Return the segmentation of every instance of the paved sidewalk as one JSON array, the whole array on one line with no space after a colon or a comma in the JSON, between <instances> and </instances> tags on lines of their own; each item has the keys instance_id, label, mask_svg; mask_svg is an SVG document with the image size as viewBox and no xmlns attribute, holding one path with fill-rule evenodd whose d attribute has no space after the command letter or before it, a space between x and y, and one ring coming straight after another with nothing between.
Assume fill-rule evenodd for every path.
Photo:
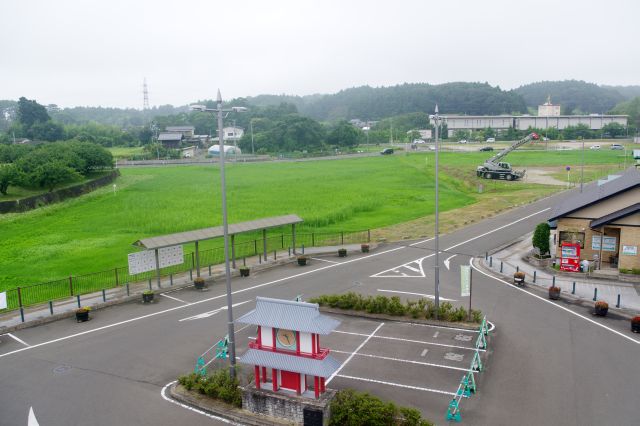
<instances>
[{"instance_id":1,"label":"paved sidewalk","mask_svg":"<svg viewBox=\"0 0 640 426\"><path fill-rule=\"evenodd\" d=\"M0 314L0 335L18 329L37 325L73 316L79 305L97 309L117 304L140 300L142 292L151 289L157 294L183 287L193 285L193 279L196 275L195 269L190 276L189 271L175 275L162 277L159 288L155 277L148 282L137 282L93 293L81 295L79 299L76 297L58 300L47 303L23 308L24 320L19 309ZM245 258L246 264L255 272L296 261L296 256L285 250L276 252L275 257L273 252L268 253L268 260L256 256ZM362 251L360 244L348 244L339 246L311 247L304 248L304 254L313 256L336 255L339 248L346 248L350 253ZM201 276L210 284L214 282L219 285L224 282L224 264L219 264L211 267L205 266L200 269ZM243 266L243 258L236 259L237 268ZM240 275L237 269L232 269L232 277ZM302 254L302 248L297 248L297 255ZM370 243L372 249L377 245Z\"/></svg>"},{"instance_id":2,"label":"paved sidewalk","mask_svg":"<svg viewBox=\"0 0 640 426\"><path fill-rule=\"evenodd\" d=\"M489 254L491 259L482 259L481 263L485 268L495 274L502 275L506 281L513 282L513 275L517 269L525 273L525 280L527 285L540 287L545 289L551 286L555 275L555 285L561 288L561 294L565 297L569 296L586 301L593 301L595 291L597 288L597 300L602 300L608 303L610 309L615 309L618 302L618 294L620 298L620 310L629 314L637 315L640 310L640 283L632 283L609 279L600 279L587 276L582 273L571 274L567 273L559 273L533 265L523 259L532 249L532 234L528 234L516 242L504 248ZM575 295L573 293L574 281L575 283ZM500 274L501 261L502 263L502 273ZM535 270L536 282L533 281Z\"/></svg>"}]
</instances>

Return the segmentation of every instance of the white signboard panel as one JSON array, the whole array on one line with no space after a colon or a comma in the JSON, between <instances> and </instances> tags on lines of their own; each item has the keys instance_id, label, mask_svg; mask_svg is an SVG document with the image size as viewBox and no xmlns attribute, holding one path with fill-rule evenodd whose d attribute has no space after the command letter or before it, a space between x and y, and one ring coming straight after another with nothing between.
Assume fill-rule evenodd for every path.
<instances>
[{"instance_id":1,"label":"white signboard panel","mask_svg":"<svg viewBox=\"0 0 640 426\"><path fill-rule=\"evenodd\" d=\"M622 252L623 255L629 255L634 256L638 254L637 246L629 246L623 245Z\"/></svg>"},{"instance_id":2,"label":"white signboard panel","mask_svg":"<svg viewBox=\"0 0 640 426\"><path fill-rule=\"evenodd\" d=\"M7 307L6 292L0 292L0 309L6 309Z\"/></svg>"},{"instance_id":3,"label":"white signboard panel","mask_svg":"<svg viewBox=\"0 0 640 426\"><path fill-rule=\"evenodd\" d=\"M155 256L154 251L149 250L128 254L128 260L129 274L137 274L153 270L155 269Z\"/></svg>"},{"instance_id":4,"label":"white signboard panel","mask_svg":"<svg viewBox=\"0 0 640 426\"><path fill-rule=\"evenodd\" d=\"M602 248L603 251L612 251L612 252L616 251L616 237L604 236L604 244ZM600 236L594 235L592 238L592 250L600 250Z\"/></svg>"},{"instance_id":5,"label":"white signboard panel","mask_svg":"<svg viewBox=\"0 0 640 426\"><path fill-rule=\"evenodd\" d=\"M466 297L470 296L470 277L471 273L469 265L461 265L461 297Z\"/></svg>"},{"instance_id":6,"label":"white signboard panel","mask_svg":"<svg viewBox=\"0 0 640 426\"><path fill-rule=\"evenodd\" d=\"M166 247L158 250L160 268L164 268L170 266L182 264L184 262L183 249L182 245L178 245L176 246Z\"/></svg>"},{"instance_id":7,"label":"white signboard panel","mask_svg":"<svg viewBox=\"0 0 640 426\"><path fill-rule=\"evenodd\" d=\"M128 256L129 274L135 274L155 270L156 266L155 255L155 250L148 250L129 254ZM170 266L178 265L184 263L183 247L180 245L157 249L158 251L159 265L161 269Z\"/></svg>"}]
</instances>

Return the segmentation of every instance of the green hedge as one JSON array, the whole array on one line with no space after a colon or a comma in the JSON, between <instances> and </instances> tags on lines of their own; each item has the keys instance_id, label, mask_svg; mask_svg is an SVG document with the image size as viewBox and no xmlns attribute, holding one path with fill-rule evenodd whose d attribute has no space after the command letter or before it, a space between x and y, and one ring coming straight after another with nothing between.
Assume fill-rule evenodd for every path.
<instances>
[{"instance_id":1,"label":"green hedge","mask_svg":"<svg viewBox=\"0 0 640 426\"><path fill-rule=\"evenodd\" d=\"M629 274L640 275L640 268L634 268L630 269L620 268L619 271L621 273Z\"/></svg>"},{"instance_id":2,"label":"green hedge","mask_svg":"<svg viewBox=\"0 0 640 426\"><path fill-rule=\"evenodd\" d=\"M409 300L404 305L400 298L396 296L391 297L381 296L370 296L364 297L361 295L350 291L349 293L337 295L323 295L310 299L309 302L340 309L349 310L364 311L375 314L385 314L395 316L403 316L407 315L417 319L434 319L436 312L435 303L429 300L421 299L414 301ZM450 302L442 302L439 307L439 319L452 322L465 322L468 318L468 311L463 307L455 308ZM477 310L471 310L472 321L479 324L482 320L482 312Z\"/></svg>"},{"instance_id":3,"label":"green hedge","mask_svg":"<svg viewBox=\"0 0 640 426\"><path fill-rule=\"evenodd\" d=\"M376 397L366 393L359 393L350 389L346 389L338 392L331 404L331 409L330 426L358 426L362 425L375 426L433 426L433 423L421 418L421 413L416 409L405 407L399 407L390 402L385 402Z\"/></svg>"},{"instance_id":4,"label":"green hedge","mask_svg":"<svg viewBox=\"0 0 640 426\"><path fill-rule=\"evenodd\" d=\"M218 399L238 407L242 407L242 395L237 378L231 379L228 369L221 369L208 376L203 376L193 373L179 377L178 382L188 390L193 390L213 398Z\"/></svg>"}]
</instances>

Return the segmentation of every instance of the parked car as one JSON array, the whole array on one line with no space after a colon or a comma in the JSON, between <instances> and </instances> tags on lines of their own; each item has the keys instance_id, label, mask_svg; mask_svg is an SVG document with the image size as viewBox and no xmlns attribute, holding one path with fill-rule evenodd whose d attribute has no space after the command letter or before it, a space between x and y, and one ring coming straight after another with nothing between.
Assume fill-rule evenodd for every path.
<instances>
[{"instance_id":1,"label":"parked car","mask_svg":"<svg viewBox=\"0 0 640 426\"><path fill-rule=\"evenodd\" d=\"M483 147L478 151L492 151L494 150L493 147Z\"/></svg>"},{"instance_id":2,"label":"parked car","mask_svg":"<svg viewBox=\"0 0 640 426\"><path fill-rule=\"evenodd\" d=\"M413 144L423 144L426 142L422 139L414 139L413 142Z\"/></svg>"},{"instance_id":3,"label":"parked car","mask_svg":"<svg viewBox=\"0 0 640 426\"><path fill-rule=\"evenodd\" d=\"M463 140L459 140L458 143L462 144L466 144L467 142L467 140L465 139L461 139Z\"/></svg>"},{"instance_id":4,"label":"parked car","mask_svg":"<svg viewBox=\"0 0 640 426\"><path fill-rule=\"evenodd\" d=\"M594 145L590 146L590 149L593 150L597 150L601 149L601 146L596 144L597 145Z\"/></svg>"},{"instance_id":5,"label":"parked car","mask_svg":"<svg viewBox=\"0 0 640 426\"><path fill-rule=\"evenodd\" d=\"M382 155L389 155L394 153L394 150L391 148L385 148L379 153Z\"/></svg>"},{"instance_id":6,"label":"parked car","mask_svg":"<svg viewBox=\"0 0 640 426\"><path fill-rule=\"evenodd\" d=\"M625 148L620 144L611 144L610 147L611 150L622 150Z\"/></svg>"},{"instance_id":7,"label":"parked car","mask_svg":"<svg viewBox=\"0 0 640 426\"><path fill-rule=\"evenodd\" d=\"M496 139L492 137L488 138L486 140L487 143L492 143L496 141Z\"/></svg>"}]
</instances>

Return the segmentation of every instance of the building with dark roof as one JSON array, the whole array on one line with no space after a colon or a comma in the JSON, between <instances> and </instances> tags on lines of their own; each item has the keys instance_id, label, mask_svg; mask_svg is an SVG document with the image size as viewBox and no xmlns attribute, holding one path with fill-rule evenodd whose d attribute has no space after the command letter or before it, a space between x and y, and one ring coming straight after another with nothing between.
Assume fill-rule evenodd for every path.
<instances>
[{"instance_id":1,"label":"building with dark roof","mask_svg":"<svg viewBox=\"0 0 640 426\"><path fill-rule=\"evenodd\" d=\"M328 335L339 325L339 321L321 314L317 304L258 297L255 309L237 319L236 322L258 326L256 342L250 342L248 351L239 358L241 363L255 366L255 386L258 390L269 382L274 393L281 389L297 392L298 395L304 395L308 388L307 376L313 377L313 394L317 400L325 390L325 380L340 368L340 363L329 355L329 349L320 347L320 335Z\"/></svg>"},{"instance_id":2,"label":"building with dark roof","mask_svg":"<svg viewBox=\"0 0 640 426\"><path fill-rule=\"evenodd\" d=\"M576 191L556 206L549 221L551 227L555 228L558 236L556 250L557 257L560 257L562 242L579 243L581 248L580 259L601 260L601 268L640 269L640 258L637 253L640 245L640 169L632 167L618 175L612 175L583 187L583 193Z\"/></svg>"},{"instance_id":3,"label":"building with dark roof","mask_svg":"<svg viewBox=\"0 0 640 426\"><path fill-rule=\"evenodd\" d=\"M168 148L176 149L180 147L180 143L181 143L183 139L183 133L161 132L158 137L158 142L164 146Z\"/></svg>"}]
</instances>

